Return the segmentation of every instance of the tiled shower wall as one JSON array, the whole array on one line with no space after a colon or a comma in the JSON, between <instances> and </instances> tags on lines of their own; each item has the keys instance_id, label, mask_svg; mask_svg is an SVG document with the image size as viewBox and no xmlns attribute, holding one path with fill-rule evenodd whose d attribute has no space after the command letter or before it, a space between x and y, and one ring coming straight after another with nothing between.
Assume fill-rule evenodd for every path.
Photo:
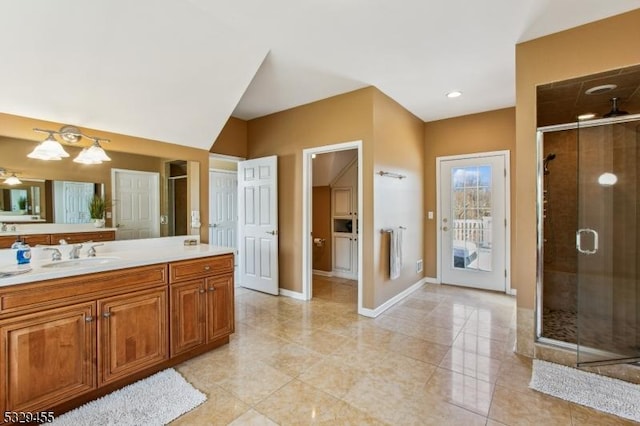
<instances>
[{"instance_id":1,"label":"tiled shower wall","mask_svg":"<svg viewBox=\"0 0 640 426\"><path fill-rule=\"evenodd\" d=\"M545 216L544 221L544 271L543 302L546 309L575 312L577 308L577 256L575 248L575 234L577 226L577 130L567 130L565 131L549 132L544 135L544 157L553 152L557 157L548 164L549 173L543 177L544 201Z\"/></svg>"}]
</instances>

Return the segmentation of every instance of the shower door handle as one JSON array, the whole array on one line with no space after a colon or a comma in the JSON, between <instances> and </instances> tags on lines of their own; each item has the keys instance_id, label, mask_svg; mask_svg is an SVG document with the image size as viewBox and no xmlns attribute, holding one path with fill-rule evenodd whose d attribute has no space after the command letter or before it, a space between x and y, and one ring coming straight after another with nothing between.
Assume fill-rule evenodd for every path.
<instances>
[{"instance_id":1,"label":"shower door handle","mask_svg":"<svg viewBox=\"0 0 640 426\"><path fill-rule=\"evenodd\" d=\"M576 233L576 247L579 253L590 255L595 254L598 250L598 234L595 230L588 228L581 228ZM587 249L583 249L581 245L581 239L582 233L589 233L593 235L593 249L591 250Z\"/></svg>"}]
</instances>

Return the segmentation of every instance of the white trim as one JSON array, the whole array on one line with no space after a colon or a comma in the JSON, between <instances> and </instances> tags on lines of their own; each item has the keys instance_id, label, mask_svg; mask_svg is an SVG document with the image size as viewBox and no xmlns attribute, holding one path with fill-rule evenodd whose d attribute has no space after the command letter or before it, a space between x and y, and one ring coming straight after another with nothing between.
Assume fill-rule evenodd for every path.
<instances>
[{"instance_id":1,"label":"white trim","mask_svg":"<svg viewBox=\"0 0 640 426\"><path fill-rule=\"evenodd\" d=\"M434 284L441 284L441 283L437 277L424 277L423 279L425 283Z\"/></svg>"},{"instance_id":2,"label":"white trim","mask_svg":"<svg viewBox=\"0 0 640 426\"><path fill-rule=\"evenodd\" d=\"M422 278L411 286L387 301L378 307L374 309L363 308L359 307L357 312L361 315L374 318L378 316L391 307L410 295L417 290L424 284L426 279Z\"/></svg>"},{"instance_id":3,"label":"white trim","mask_svg":"<svg viewBox=\"0 0 640 426\"><path fill-rule=\"evenodd\" d=\"M313 275L317 275L327 277L332 277L334 276L332 272L320 270L313 269L312 272Z\"/></svg>"},{"instance_id":4,"label":"white trim","mask_svg":"<svg viewBox=\"0 0 640 426\"><path fill-rule=\"evenodd\" d=\"M281 288L279 290L279 295L281 296L293 298L293 299L306 301L306 300L303 293L293 291Z\"/></svg>"},{"instance_id":5,"label":"white trim","mask_svg":"<svg viewBox=\"0 0 640 426\"><path fill-rule=\"evenodd\" d=\"M303 184L302 189L303 197L302 220L302 293L304 300L310 300L312 296L312 248L311 223L312 201L312 155L316 154L353 149L357 149L358 179L358 212L359 218L357 222L358 234L363 235L363 183L363 144L362 140L351 141L318 147L303 149L302 154L302 172ZM358 266L357 270L358 294L358 312L363 309L363 249L362 238L358 238Z\"/></svg>"},{"instance_id":6,"label":"white trim","mask_svg":"<svg viewBox=\"0 0 640 426\"><path fill-rule=\"evenodd\" d=\"M246 158L242 157L227 155L223 154L211 153L210 152L209 157L210 158L229 161L233 161L237 162L246 160Z\"/></svg>"},{"instance_id":7,"label":"white trim","mask_svg":"<svg viewBox=\"0 0 640 426\"><path fill-rule=\"evenodd\" d=\"M506 271L505 282L505 293L515 295L515 288L512 294L511 281L511 209L510 184L511 177L510 166L510 150L501 150L499 151L473 153L458 155L436 157L436 217L438 221L442 218L441 204L440 199L441 195L440 184L441 165L442 161L457 160L495 156L504 156L504 165L506 173L505 180L505 217L507 225L505 231L505 267ZM442 245L440 227L436 223L437 247L437 282L441 284Z\"/></svg>"},{"instance_id":8,"label":"white trim","mask_svg":"<svg viewBox=\"0 0 640 426\"><path fill-rule=\"evenodd\" d=\"M228 174L232 174L237 175L237 171L229 170L214 168L209 168L208 171L211 172L224 173Z\"/></svg>"}]
</instances>

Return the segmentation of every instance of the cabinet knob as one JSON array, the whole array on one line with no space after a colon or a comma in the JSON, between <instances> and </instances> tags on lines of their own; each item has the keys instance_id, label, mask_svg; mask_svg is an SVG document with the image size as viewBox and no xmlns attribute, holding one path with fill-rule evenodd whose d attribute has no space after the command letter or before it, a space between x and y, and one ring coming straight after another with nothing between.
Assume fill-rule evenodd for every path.
<instances>
[{"instance_id":1,"label":"cabinet knob","mask_svg":"<svg viewBox=\"0 0 640 426\"><path fill-rule=\"evenodd\" d=\"M201 289L203 288L199 289L199 293L201 294L205 293L205 289Z\"/></svg>"},{"instance_id":2,"label":"cabinet knob","mask_svg":"<svg viewBox=\"0 0 640 426\"><path fill-rule=\"evenodd\" d=\"M208 271L212 268L208 265L203 268L205 269L203 270Z\"/></svg>"},{"instance_id":3,"label":"cabinet knob","mask_svg":"<svg viewBox=\"0 0 640 426\"><path fill-rule=\"evenodd\" d=\"M95 317L88 315L90 316L85 316L85 322L92 322L94 318Z\"/></svg>"},{"instance_id":4,"label":"cabinet knob","mask_svg":"<svg viewBox=\"0 0 640 426\"><path fill-rule=\"evenodd\" d=\"M208 289L210 292L215 291L215 287L209 287L209 289Z\"/></svg>"},{"instance_id":5,"label":"cabinet knob","mask_svg":"<svg viewBox=\"0 0 640 426\"><path fill-rule=\"evenodd\" d=\"M111 313L109 312L105 312L101 315L105 318L109 318L111 315Z\"/></svg>"}]
</instances>

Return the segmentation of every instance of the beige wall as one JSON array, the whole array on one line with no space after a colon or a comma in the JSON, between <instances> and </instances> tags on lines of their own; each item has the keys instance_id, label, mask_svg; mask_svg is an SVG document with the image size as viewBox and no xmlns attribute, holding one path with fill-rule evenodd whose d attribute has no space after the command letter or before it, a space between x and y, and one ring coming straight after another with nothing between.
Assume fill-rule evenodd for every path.
<instances>
[{"instance_id":1,"label":"beige wall","mask_svg":"<svg viewBox=\"0 0 640 426\"><path fill-rule=\"evenodd\" d=\"M640 64L640 50L637 42L640 38L640 9L517 45L516 50L516 181L514 216L518 219L513 230L515 242L512 252L517 254L513 259L513 284L518 290L518 307L533 309L535 298L536 266L536 86L542 84L624 67Z\"/></svg>"},{"instance_id":2,"label":"beige wall","mask_svg":"<svg viewBox=\"0 0 640 426\"><path fill-rule=\"evenodd\" d=\"M210 150L211 153L222 154L236 157L245 158L247 157L247 145L248 147L247 132L248 126L246 121L234 117L230 117L212 146Z\"/></svg>"},{"instance_id":3,"label":"beige wall","mask_svg":"<svg viewBox=\"0 0 640 426\"><path fill-rule=\"evenodd\" d=\"M375 286L375 307L379 306L391 298L422 279L423 273L416 273L416 261L423 258L424 216L423 202L424 186L424 145L423 122L377 89L374 93L374 137L373 170L365 170L365 177L373 176L374 198L373 220L372 253L365 267L371 268ZM395 280L389 280L389 234L380 233L382 229L403 226L407 228L403 235L403 265L400 277ZM374 174L382 170L406 175L404 179L385 177Z\"/></svg>"},{"instance_id":4,"label":"beige wall","mask_svg":"<svg viewBox=\"0 0 640 426\"><path fill-rule=\"evenodd\" d=\"M279 247L280 287L297 292L302 292L302 149L358 140L363 140L363 158L365 163L372 164L373 109L372 105L375 88L366 88L253 120L248 122L248 158L255 158L273 155L278 155L279 227ZM363 248L372 247L372 180L364 178L365 188L364 195ZM373 307L373 288L369 287L363 292L365 307ZM365 288L373 282L370 272L363 271ZM372 166L365 168L365 176L372 176ZM367 258L371 259L371 249Z\"/></svg>"},{"instance_id":5,"label":"beige wall","mask_svg":"<svg viewBox=\"0 0 640 426\"><path fill-rule=\"evenodd\" d=\"M110 139L110 143L102 144L109 154L123 153L138 154L170 159L178 159L198 162L202 171L208 170L209 155L208 151L189 147L108 132L85 128L81 128L84 132L92 136ZM0 113L0 135L12 139L20 139L38 141L43 140L43 134L34 132L33 127L58 130L63 124ZM199 195L201 200L200 211L202 226L200 230L200 236L203 242L208 241L208 173L200 173ZM60 162L74 164L70 158ZM41 167L49 167L49 163L43 161ZM12 166L2 166L10 168Z\"/></svg>"},{"instance_id":6,"label":"beige wall","mask_svg":"<svg viewBox=\"0 0 640 426\"><path fill-rule=\"evenodd\" d=\"M511 151L511 189L512 229L517 219L513 213L515 202L515 122L515 107L425 123L424 127L425 155L425 212L434 211L434 219L426 221L424 241L425 263L425 276L435 278L437 274L437 231L439 220L435 215L437 211L436 188L436 158L440 156L456 155L490 151L507 150ZM514 254L514 238L512 234L512 258Z\"/></svg>"},{"instance_id":7,"label":"beige wall","mask_svg":"<svg viewBox=\"0 0 640 426\"><path fill-rule=\"evenodd\" d=\"M362 139L363 209L359 213L362 228L363 262L363 306L372 310L421 279L423 275L415 273L415 260L422 258L423 236L422 218L423 196L423 123L377 89L369 87L250 121L248 125L248 158L278 155L279 176L280 288L301 292L302 269L302 149ZM388 242L382 240L381 227L406 225L404 268L400 278L393 281L388 280ZM409 177L401 181L374 178L374 172L380 169L390 170L405 174ZM387 208L395 203L397 208Z\"/></svg>"}]
</instances>

